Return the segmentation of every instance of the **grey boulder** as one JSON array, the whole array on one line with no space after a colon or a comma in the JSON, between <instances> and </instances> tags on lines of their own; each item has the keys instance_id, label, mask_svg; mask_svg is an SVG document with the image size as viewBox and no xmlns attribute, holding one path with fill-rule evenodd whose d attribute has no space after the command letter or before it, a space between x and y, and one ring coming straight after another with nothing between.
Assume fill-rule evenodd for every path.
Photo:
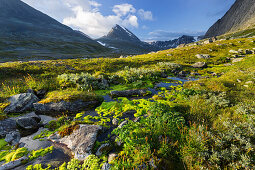
<instances>
[{"instance_id":1,"label":"grey boulder","mask_svg":"<svg viewBox=\"0 0 255 170\"><path fill-rule=\"evenodd\" d=\"M44 104L40 103L34 103L34 108L36 113L45 114L50 114L50 115L54 113L69 112L76 113L86 109L95 107L99 105L100 105L100 101L93 101L85 102L81 100L76 100L78 101L70 102L63 101L56 103L52 103L54 102Z\"/></svg>"},{"instance_id":2,"label":"grey boulder","mask_svg":"<svg viewBox=\"0 0 255 170\"><path fill-rule=\"evenodd\" d=\"M33 107L33 103L35 103L39 101L39 99L34 94L30 93L23 93L21 94L15 95L9 98L9 101L11 104L5 108L4 112L7 113L20 113L31 110Z\"/></svg>"},{"instance_id":3,"label":"grey boulder","mask_svg":"<svg viewBox=\"0 0 255 170\"><path fill-rule=\"evenodd\" d=\"M206 68L207 66L208 65L204 62L198 62L194 64L191 66L194 68Z\"/></svg>"},{"instance_id":4,"label":"grey boulder","mask_svg":"<svg viewBox=\"0 0 255 170\"><path fill-rule=\"evenodd\" d=\"M13 146L17 145L17 143L18 145L21 138L21 136L19 132L15 131L8 133L5 138L5 141Z\"/></svg>"},{"instance_id":5,"label":"grey boulder","mask_svg":"<svg viewBox=\"0 0 255 170\"><path fill-rule=\"evenodd\" d=\"M93 125L80 125L79 129L75 130L71 135L60 139L59 142L66 145L71 150L74 155L75 158L82 161L86 159L85 158L91 154L92 154L92 151L94 144L96 141L98 134L102 129L102 127L101 126Z\"/></svg>"},{"instance_id":6,"label":"grey boulder","mask_svg":"<svg viewBox=\"0 0 255 170\"><path fill-rule=\"evenodd\" d=\"M213 57L213 56L206 54L198 54L195 56L199 59L208 59Z\"/></svg>"}]
</instances>

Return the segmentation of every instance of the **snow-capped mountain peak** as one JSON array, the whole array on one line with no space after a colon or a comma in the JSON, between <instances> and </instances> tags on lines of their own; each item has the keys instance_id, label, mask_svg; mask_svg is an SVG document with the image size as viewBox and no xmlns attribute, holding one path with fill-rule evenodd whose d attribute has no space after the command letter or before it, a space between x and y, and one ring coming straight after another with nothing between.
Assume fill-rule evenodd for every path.
<instances>
[{"instance_id":1,"label":"snow-capped mountain peak","mask_svg":"<svg viewBox=\"0 0 255 170\"><path fill-rule=\"evenodd\" d=\"M133 33L126 28L122 26L118 25L116 25L116 26L112 28L110 32L105 36L105 38L116 39L128 41L140 41L140 39L136 37Z\"/></svg>"}]
</instances>

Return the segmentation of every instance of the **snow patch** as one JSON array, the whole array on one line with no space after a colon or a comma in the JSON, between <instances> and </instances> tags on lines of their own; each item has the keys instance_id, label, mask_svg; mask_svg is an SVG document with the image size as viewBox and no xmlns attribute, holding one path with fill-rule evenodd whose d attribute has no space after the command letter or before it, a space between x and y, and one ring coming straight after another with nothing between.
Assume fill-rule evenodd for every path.
<instances>
[{"instance_id":1,"label":"snow patch","mask_svg":"<svg viewBox=\"0 0 255 170\"><path fill-rule=\"evenodd\" d=\"M99 41L96 41L103 46L106 46L106 44Z\"/></svg>"},{"instance_id":2,"label":"snow patch","mask_svg":"<svg viewBox=\"0 0 255 170\"><path fill-rule=\"evenodd\" d=\"M126 33L131 37L134 35L128 30L124 27L120 26L123 30L125 30Z\"/></svg>"}]
</instances>

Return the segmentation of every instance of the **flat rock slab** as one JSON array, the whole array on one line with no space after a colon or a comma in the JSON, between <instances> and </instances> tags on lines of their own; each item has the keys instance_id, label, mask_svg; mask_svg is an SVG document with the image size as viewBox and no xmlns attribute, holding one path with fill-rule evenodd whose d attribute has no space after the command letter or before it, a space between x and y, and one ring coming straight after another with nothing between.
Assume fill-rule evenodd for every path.
<instances>
[{"instance_id":1,"label":"flat rock slab","mask_svg":"<svg viewBox=\"0 0 255 170\"><path fill-rule=\"evenodd\" d=\"M40 103L34 103L33 105L36 113L43 114L49 114L51 115L55 113L59 114L64 112L64 113L68 112L75 113L85 110L90 109L88 108L93 108L101 104L101 102L97 101L93 101L85 102L81 100L76 100L78 101L70 102L63 101L56 103L52 103L54 102L44 104Z\"/></svg>"},{"instance_id":2,"label":"flat rock slab","mask_svg":"<svg viewBox=\"0 0 255 170\"><path fill-rule=\"evenodd\" d=\"M125 97L140 96L145 96L147 94L148 90L146 89L136 89L138 90L133 90L117 91L111 91L110 93L112 97Z\"/></svg>"},{"instance_id":3,"label":"flat rock slab","mask_svg":"<svg viewBox=\"0 0 255 170\"><path fill-rule=\"evenodd\" d=\"M46 154L44 157L40 157L32 161L27 163L27 164L19 166L19 167L12 169L13 170L24 170L28 167L26 166L40 164L44 167L48 167L47 166L49 163L51 165L51 169L57 168L63 164L65 162L69 162L71 159L72 158L71 151L64 147L54 144L53 143L54 150L50 153Z\"/></svg>"},{"instance_id":4,"label":"flat rock slab","mask_svg":"<svg viewBox=\"0 0 255 170\"><path fill-rule=\"evenodd\" d=\"M37 135L38 135L43 131L48 129L44 128L40 128L37 132L31 135L26 137L22 137L20 140L20 143L24 144L24 147L28 148L29 151L36 150L38 150L42 148L44 149L48 147L52 146L52 142L47 140L47 139L42 140L38 139L32 139Z\"/></svg>"},{"instance_id":5,"label":"flat rock slab","mask_svg":"<svg viewBox=\"0 0 255 170\"><path fill-rule=\"evenodd\" d=\"M58 143L64 144L74 153L74 157L77 159L82 161L93 152L92 151L95 142L96 142L98 134L102 129L102 127L101 126L93 125L80 125L80 128L76 130L69 136L67 136L58 140L60 142Z\"/></svg>"},{"instance_id":6,"label":"flat rock slab","mask_svg":"<svg viewBox=\"0 0 255 170\"><path fill-rule=\"evenodd\" d=\"M39 101L38 97L35 95L31 93L23 93L21 94L15 95L11 97L8 99L11 104L5 108L4 112L7 113L20 113L31 110L33 107L33 103L35 103Z\"/></svg>"}]
</instances>

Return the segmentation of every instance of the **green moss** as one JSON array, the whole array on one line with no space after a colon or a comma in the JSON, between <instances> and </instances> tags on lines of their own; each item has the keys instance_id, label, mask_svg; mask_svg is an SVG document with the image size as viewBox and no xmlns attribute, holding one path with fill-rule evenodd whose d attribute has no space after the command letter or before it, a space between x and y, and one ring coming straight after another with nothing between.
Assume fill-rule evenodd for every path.
<instances>
[{"instance_id":1,"label":"green moss","mask_svg":"<svg viewBox=\"0 0 255 170\"><path fill-rule=\"evenodd\" d=\"M49 147L47 148L34 151L33 150L29 156L29 159L30 161L35 159L39 157L42 157L49 153L53 153L52 152L54 149L52 145L51 147Z\"/></svg>"},{"instance_id":2,"label":"green moss","mask_svg":"<svg viewBox=\"0 0 255 170\"><path fill-rule=\"evenodd\" d=\"M0 157L3 157L0 160L0 161L4 161L3 160L7 163L18 159L28 154L28 152L27 148L17 148L19 149L9 152L4 151L0 153L1 156Z\"/></svg>"},{"instance_id":3,"label":"green moss","mask_svg":"<svg viewBox=\"0 0 255 170\"><path fill-rule=\"evenodd\" d=\"M65 90L61 90L55 91L48 93L45 99L41 100L40 103L44 103L57 102L64 101L69 102L77 100L83 100L85 102L92 101L96 101L101 100L103 99L96 95L95 94L82 91L79 91L75 89L67 89Z\"/></svg>"},{"instance_id":4,"label":"green moss","mask_svg":"<svg viewBox=\"0 0 255 170\"><path fill-rule=\"evenodd\" d=\"M0 139L0 151L8 144L4 139Z\"/></svg>"}]
</instances>

